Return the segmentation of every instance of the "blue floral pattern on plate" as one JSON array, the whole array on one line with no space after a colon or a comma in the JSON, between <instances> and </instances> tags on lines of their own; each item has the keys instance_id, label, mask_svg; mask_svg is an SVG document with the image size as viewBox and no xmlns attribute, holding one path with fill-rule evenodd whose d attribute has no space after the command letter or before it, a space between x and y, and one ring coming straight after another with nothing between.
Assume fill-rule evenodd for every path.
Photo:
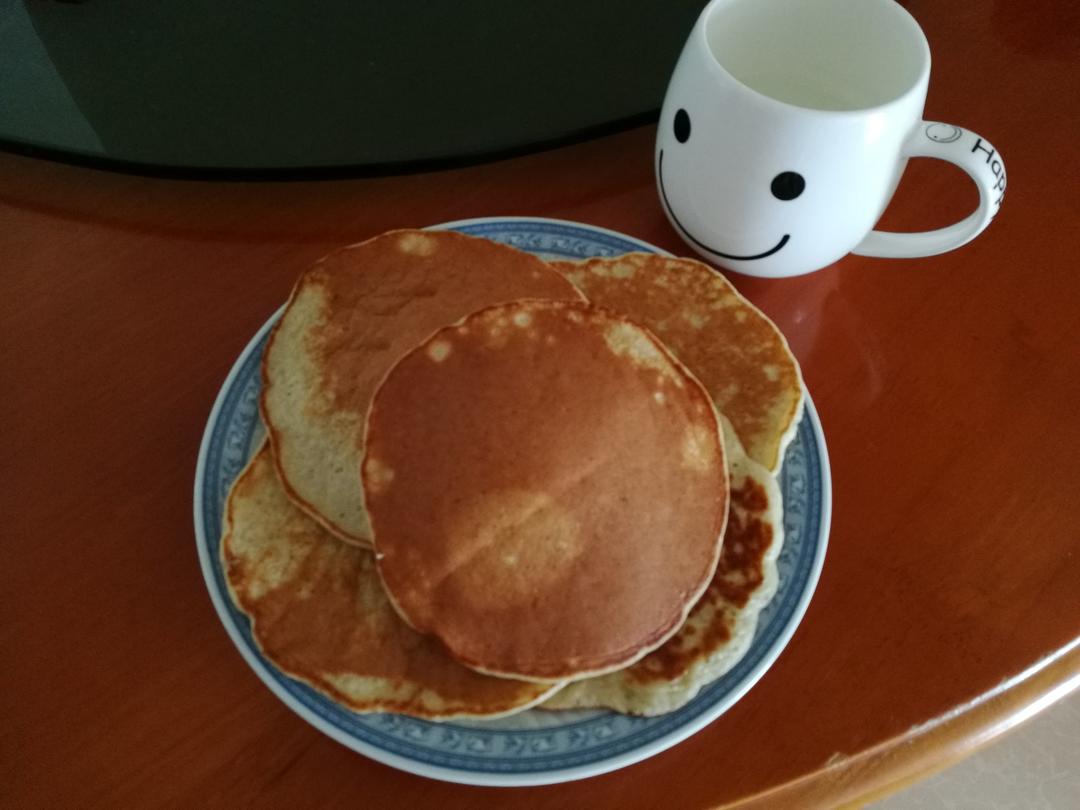
<instances>
[{"instance_id":1,"label":"blue floral pattern on plate","mask_svg":"<svg viewBox=\"0 0 1080 810\"><path fill-rule=\"evenodd\" d=\"M647 719L600 711L555 712L532 711L490 722L432 722L391 714L358 715L348 711L311 688L282 674L259 651L252 637L249 621L230 601L219 556L223 512L229 488L261 440L264 432L258 415L259 364L267 335L280 310L265 324L239 358L218 396L205 432L195 481L195 522L199 554L210 595L227 631L248 663L279 698L313 725L351 748L393 766L435 778L478 784L543 784L594 775L640 761L690 736L731 706L760 678L789 640L805 610L820 573L827 539L831 498L827 455L818 419L808 396L806 411L786 454L780 481L784 505L784 545L778 560L779 586L773 601L762 611L750 649L733 669L706 687L686 706L666 715ZM663 252L622 234L576 223L531 218L496 218L464 221L439 226L500 241L547 258L580 259L636 251Z\"/></svg>"}]
</instances>

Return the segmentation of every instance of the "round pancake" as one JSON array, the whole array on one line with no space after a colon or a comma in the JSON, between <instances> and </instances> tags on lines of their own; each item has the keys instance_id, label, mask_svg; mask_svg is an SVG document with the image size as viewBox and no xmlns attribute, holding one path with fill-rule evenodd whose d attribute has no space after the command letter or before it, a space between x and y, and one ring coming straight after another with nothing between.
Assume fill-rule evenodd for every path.
<instances>
[{"instance_id":1,"label":"round pancake","mask_svg":"<svg viewBox=\"0 0 1080 810\"><path fill-rule=\"evenodd\" d=\"M292 500L343 540L370 546L370 531L360 495L363 420L375 389L387 371L403 354L441 327L485 306L525 297L582 300L574 287L539 258L507 246L453 232L403 230L388 233L325 256L299 278L282 316L272 331L263 357L261 407L281 478Z\"/></svg>"},{"instance_id":2,"label":"round pancake","mask_svg":"<svg viewBox=\"0 0 1080 810\"><path fill-rule=\"evenodd\" d=\"M781 465L785 447L795 433L802 409L802 383L799 367L782 334L764 314L742 297L724 277L700 261L644 253L633 253L614 258L593 259L582 262L552 262L553 267L566 275L591 302L624 315L650 328L706 387L720 412L729 419L750 457L775 473Z\"/></svg>"},{"instance_id":3,"label":"round pancake","mask_svg":"<svg viewBox=\"0 0 1080 810\"><path fill-rule=\"evenodd\" d=\"M714 578L678 633L654 651L624 670L570 684L547 700L542 707L552 709L605 708L638 715L655 715L676 710L694 698L702 687L729 671L743 658L752 641L760 612L772 600L778 581L776 563L783 541L781 494L773 476L765 468L745 455L729 426L725 425L725 445L730 473L731 500L721 557Z\"/></svg>"},{"instance_id":4,"label":"round pancake","mask_svg":"<svg viewBox=\"0 0 1080 810\"><path fill-rule=\"evenodd\" d=\"M553 687L480 675L453 661L434 639L417 634L402 622L385 597L370 552L340 542L292 504L283 491L272 464L269 449L265 444L233 485L228 501L221 556L233 602L251 618L253 634L263 653L282 670L356 712L398 712L426 718L489 717L521 711L552 693Z\"/></svg>"},{"instance_id":5,"label":"round pancake","mask_svg":"<svg viewBox=\"0 0 1080 810\"><path fill-rule=\"evenodd\" d=\"M523 301L486 309L440 331L398 362L379 389L368 416L362 476L380 575L396 608L417 630L436 634L460 662L487 673L538 680L574 679L623 667L653 649L678 629L714 573L727 511L727 475L718 418L706 392L649 332L621 317L584 304Z\"/></svg>"}]
</instances>

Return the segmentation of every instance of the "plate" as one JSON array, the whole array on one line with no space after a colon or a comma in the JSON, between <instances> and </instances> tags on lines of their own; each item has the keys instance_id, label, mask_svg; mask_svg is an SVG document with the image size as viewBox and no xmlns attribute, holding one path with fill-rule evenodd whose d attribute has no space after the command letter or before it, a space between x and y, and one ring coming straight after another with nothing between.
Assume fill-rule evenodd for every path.
<instances>
[{"instance_id":1,"label":"plate","mask_svg":"<svg viewBox=\"0 0 1080 810\"><path fill-rule=\"evenodd\" d=\"M258 413L260 360L269 330L281 313L281 309L266 322L237 359L213 406L199 452L194 493L194 518L199 557L209 593L223 625L245 660L278 698L313 726L355 751L404 771L453 782L505 786L546 784L582 778L621 768L659 753L700 730L739 700L774 662L792 636L809 603L823 563L830 521L831 491L827 453L820 424L809 396L796 434L787 450L780 480L784 506L784 545L778 560L779 585L775 597L761 613L750 650L732 670L702 689L693 701L672 713L648 719L603 711L546 712L534 710L499 720L434 722L390 714L355 714L278 670L257 648L248 620L230 601L218 553L224 505L230 486L265 434ZM546 258L573 259L618 255L630 251L665 252L634 238L590 225L538 218L487 218L460 221L438 226L502 242Z\"/></svg>"}]
</instances>

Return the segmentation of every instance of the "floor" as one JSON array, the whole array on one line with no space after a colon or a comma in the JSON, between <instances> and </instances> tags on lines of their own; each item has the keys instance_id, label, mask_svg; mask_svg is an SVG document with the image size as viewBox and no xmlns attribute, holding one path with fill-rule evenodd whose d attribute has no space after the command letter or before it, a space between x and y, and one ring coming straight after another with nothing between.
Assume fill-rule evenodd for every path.
<instances>
[{"instance_id":1,"label":"floor","mask_svg":"<svg viewBox=\"0 0 1080 810\"><path fill-rule=\"evenodd\" d=\"M1080 690L1035 717L988 748L953 767L871 806L871 810L1048 810L1073 810L1080 807Z\"/></svg>"}]
</instances>

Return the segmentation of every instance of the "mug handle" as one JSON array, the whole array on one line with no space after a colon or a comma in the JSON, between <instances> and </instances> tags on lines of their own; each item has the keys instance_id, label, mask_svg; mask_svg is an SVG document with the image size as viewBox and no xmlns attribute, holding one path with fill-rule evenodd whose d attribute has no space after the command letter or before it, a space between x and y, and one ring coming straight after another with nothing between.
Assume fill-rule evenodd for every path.
<instances>
[{"instance_id":1,"label":"mug handle","mask_svg":"<svg viewBox=\"0 0 1080 810\"><path fill-rule=\"evenodd\" d=\"M929 157L947 161L961 167L974 181L979 191L979 205L973 213L957 223L937 230L913 233L898 233L873 230L852 250L854 254L890 258L914 258L940 254L961 246L971 240L987 227L1001 205L1006 187L1006 174L1001 156L988 141L975 133L952 125L934 122L922 122L907 139L902 148L903 157Z\"/></svg>"}]
</instances>

